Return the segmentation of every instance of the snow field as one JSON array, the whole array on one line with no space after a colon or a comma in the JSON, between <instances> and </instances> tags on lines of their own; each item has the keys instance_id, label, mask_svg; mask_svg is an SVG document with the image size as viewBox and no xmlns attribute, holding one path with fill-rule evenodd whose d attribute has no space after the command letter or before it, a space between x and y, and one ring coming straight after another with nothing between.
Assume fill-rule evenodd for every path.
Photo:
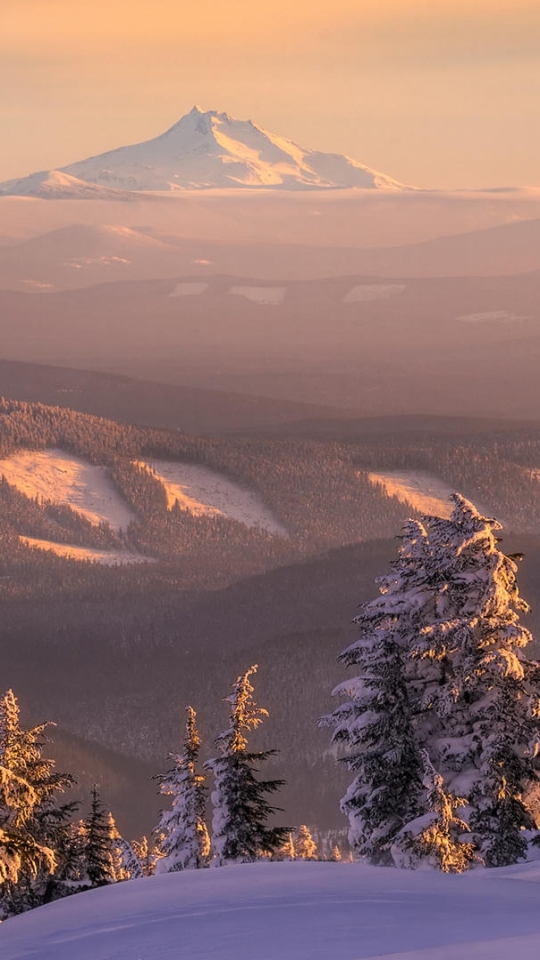
<instances>
[{"instance_id":1,"label":"snow field","mask_svg":"<svg viewBox=\"0 0 540 960\"><path fill-rule=\"evenodd\" d=\"M58 556L79 561L91 561L111 566L116 566L135 563L148 562L155 562L151 559L138 554L125 551L103 550L44 540L19 535L19 540L27 546L51 552Z\"/></svg>"},{"instance_id":2,"label":"snow field","mask_svg":"<svg viewBox=\"0 0 540 960\"><path fill-rule=\"evenodd\" d=\"M150 460L138 464L151 470L165 487L169 510L177 500L181 508L188 510L195 515L222 515L240 522L250 527L259 527L272 535L287 536L287 532L255 492L245 489L216 472L202 466L159 460Z\"/></svg>"},{"instance_id":3,"label":"snow field","mask_svg":"<svg viewBox=\"0 0 540 960\"><path fill-rule=\"evenodd\" d=\"M233 286L228 291L230 295L242 296L249 300L260 304L277 306L282 303L286 293L286 287L270 287L248 286Z\"/></svg>"},{"instance_id":4,"label":"snow field","mask_svg":"<svg viewBox=\"0 0 540 960\"><path fill-rule=\"evenodd\" d=\"M130 522L135 519L135 515L120 496L109 479L105 467L90 464L58 449L51 449L43 451L22 451L0 462L0 475L29 498L47 499L57 503L65 503L96 525L105 521L115 530L126 529Z\"/></svg>"},{"instance_id":5,"label":"snow field","mask_svg":"<svg viewBox=\"0 0 540 960\"><path fill-rule=\"evenodd\" d=\"M536 883L518 882L528 879L529 864L512 870L517 880L499 870L478 870L459 876L426 871L404 871L359 865L301 861L285 863L261 863L168 874L97 889L44 906L12 919L0 925L0 954L3 960L187 960L399 960L534 960L540 955L540 930L539 889ZM533 863L530 880L539 880Z\"/></svg>"},{"instance_id":6,"label":"snow field","mask_svg":"<svg viewBox=\"0 0 540 960\"><path fill-rule=\"evenodd\" d=\"M377 285L369 284L355 285L343 298L343 302L347 303L356 302L363 302L379 300L386 300L398 295L406 289L406 284L383 284Z\"/></svg>"}]
</instances>

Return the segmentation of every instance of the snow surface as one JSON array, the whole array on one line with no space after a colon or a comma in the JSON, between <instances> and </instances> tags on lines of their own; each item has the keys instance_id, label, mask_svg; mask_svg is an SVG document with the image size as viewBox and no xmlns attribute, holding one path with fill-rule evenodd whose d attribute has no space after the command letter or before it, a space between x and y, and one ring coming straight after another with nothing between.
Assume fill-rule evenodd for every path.
<instances>
[{"instance_id":1,"label":"snow surface","mask_svg":"<svg viewBox=\"0 0 540 960\"><path fill-rule=\"evenodd\" d=\"M28 497L50 500L56 503L65 503L96 525L105 521L115 530L126 529L136 516L121 497L109 478L106 467L91 464L70 455L59 449L50 449L43 451L22 451L0 462L0 476L4 476L8 482Z\"/></svg>"},{"instance_id":2,"label":"snow surface","mask_svg":"<svg viewBox=\"0 0 540 960\"><path fill-rule=\"evenodd\" d=\"M263 863L167 874L93 890L34 910L0 925L0 954L3 960L262 960L456 960L534 960L540 955L540 890L535 882L519 882L528 879L529 865L513 869L513 876L505 876L505 870L479 870L460 876L369 867L358 864L305 862ZM533 863L530 880L539 880Z\"/></svg>"},{"instance_id":3,"label":"snow surface","mask_svg":"<svg viewBox=\"0 0 540 960\"><path fill-rule=\"evenodd\" d=\"M286 293L286 287L243 286L234 286L229 289L229 294L233 295L242 296L251 301L262 304L277 305L281 304Z\"/></svg>"},{"instance_id":4,"label":"snow surface","mask_svg":"<svg viewBox=\"0 0 540 960\"><path fill-rule=\"evenodd\" d=\"M218 473L199 465L159 460L151 460L140 464L149 468L154 472L165 487L169 510L178 501L179 505L195 515L224 515L251 527L259 527L271 534L287 537L287 532L261 500L258 494L237 484Z\"/></svg>"},{"instance_id":5,"label":"snow surface","mask_svg":"<svg viewBox=\"0 0 540 960\"><path fill-rule=\"evenodd\" d=\"M129 192L136 191L170 191L231 187L278 187L290 189L353 187L390 191L405 189L402 184L345 156L310 150L260 128L251 121L237 120L222 112L204 111L196 107L162 135L145 142L120 148L67 166L59 170L38 173L22 179L0 183L0 194L51 197L98 197L100 190Z\"/></svg>"},{"instance_id":6,"label":"snow surface","mask_svg":"<svg viewBox=\"0 0 540 960\"><path fill-rule=\"evenodd\" d=\"M113 550L109 551L61 543L23 536L18 537L27 546L49 551L60 557L81 561L91 561L110 566L116 566L135 563L148 562L156 562L150 558L126 551Z\"/></svg>"},{"instance_id":7,"label":"snow surface","mask_svg":"<svg viewBox=\"0 0 540 960\"><path fill-rule=\"evenodd\" d=\"M208 289L209 283L193 281L195 282L179 282L168 296L172 297L200 295Z\"/></svg>"},{"instance_id":8,"label":"snow surface","mask_svg":"<svg viewBox=\"0 0 540 960\"><path fill-rule=\"evenodd\" d=\"M406 284L381 284L377 285L371 284L361 284L353 287L346 295L343 299L345 303L381 300L385 300L398 295L406 289Z\"/></svg>"}]
</instances>

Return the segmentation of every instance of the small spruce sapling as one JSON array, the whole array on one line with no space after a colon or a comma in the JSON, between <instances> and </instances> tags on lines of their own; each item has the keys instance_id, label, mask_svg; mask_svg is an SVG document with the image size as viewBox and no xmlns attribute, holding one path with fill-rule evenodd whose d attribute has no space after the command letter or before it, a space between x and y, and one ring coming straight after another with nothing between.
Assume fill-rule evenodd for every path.
<instances>
[{"instance_id":1,"label":"small spruce sapling","mask_svg":"<svg viewBox=\"0 0 540 960\"><path fill-rule=\"evenodd\" d=\"M392 849L392 853L396 866L416 869L422 866L429 866L446 873L464 873L474 862L479 860L474 851L474 844L462 839L464 834L470 834L470 828L463 820L456 816L456 810L466 805L467 800L451 795L445 791L442 777L435 770L426 751L422 751L424 770L424 785L426 789L426 806L429 812L413 821L403 828L395 839Z\"/></svg>"}]
</instances>

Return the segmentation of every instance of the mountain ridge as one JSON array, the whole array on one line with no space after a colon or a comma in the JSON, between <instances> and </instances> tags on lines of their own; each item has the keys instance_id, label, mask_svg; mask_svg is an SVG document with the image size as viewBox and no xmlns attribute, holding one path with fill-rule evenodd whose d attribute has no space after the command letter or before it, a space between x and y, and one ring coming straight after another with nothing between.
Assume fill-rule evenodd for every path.
<instances>
[{"instance_id":1,"label":"mountain ridge","mask_svg":"<svg viewBox=\"0 0 540 960\"><path fill-rule=\"evenodd\" d=\"M195 107L158 137L102 153L51 171L40 171L29 176L0 183L0 195L21 195L45 198L99 198L145 192L176 192L216 188L277 188L290 190L347 188L354 187L378 191L397 191L414 189L344 155L303 148L291 140L273 134L249 120L236 120L227 113Z\"/></svg>"}]
</instances>

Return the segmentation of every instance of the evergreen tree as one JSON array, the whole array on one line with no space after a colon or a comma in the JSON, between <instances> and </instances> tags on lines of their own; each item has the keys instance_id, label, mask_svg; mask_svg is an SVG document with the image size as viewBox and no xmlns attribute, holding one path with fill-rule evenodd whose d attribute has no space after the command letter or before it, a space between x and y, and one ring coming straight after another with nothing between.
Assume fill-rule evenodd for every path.
<instances>
[{"instance_id":1,"label":"evergreen tree","mask_svg":"<svg viewBox=\"0 0 540 960\"><path fill-rule=\"evenodd\" d=\"M451 520L428 518L432 591L435 598L433 619L425 623L410 651L416 662L416 677L424 686L418 701L417 737L431 754L451 791L465 796L470 808L469 821L487 866L516 863L526 852L524 829L535 826L525 798L531 787L538 782L540 738L540 665L526 656L525 649L533 638L520 622L519 614L529 609L518 593L515 561L501 552L495 535L502 525L492 519L484 518L465 498L454 494Z\"/></svg>"},{"instance_id":2,"label":"evergreen tree","mask_svg":"<svg viewBox=\"0 0 540 960\"><path fill-rule=\"evenodd\" d=\"M0 893L2 908L6 914L18 913L44 902L51 897L56 873L61 867L68 826L77 803L58 804L57 795L72 786L75 780L69 775L57 773L54 769L54 761L45 759L41 754L46 741L44 732L48 724L42 724L28 730L21 728L19 706L13 691L9 690L0 701L0 828L4 839L0 843L0 856L9 866ZM15 849L19 854L13 859Z\"/></svg>"},{"instance_id":3,"label":"evergreen tree","mask_svg":"<svg viewBox=\"0 0 540 960\"><path fill-rule=\"evenodd\" d=\"M276 754L275 750L249 752L245 733L258 727L268 714L266 710L257 707L252 696L254 688L249 680L258 668L253 666L233 684L233 693L225 700L230 706L230 726L215 740L222 754L207 762L206 766L213 771L215 787L212 797L214 807L212 844L216 865L238 862L252 862L262 856L273 855L287 840L288 828L267 826L267 821L278 809L271 806L265 796L276 792L284 784L283 780L258 781L255 775L259 765Z\"/></svg>"},{"instance_id":4,"label":"evergreen tree","mask_svg":"<svg viewBox=\"0 0 540 960\"><path fill-rule=\"evenodd\" d=\"M425 864L447 873L463 873L476 859L473 842L462 842L461 836L469 832L469 825L455 815L457 809L466 805L467 801L449 794L444 790L443 779L435 770L426 751L422 751L424 770L424 785L426 789L426 805L428 812L405 826L396 837L392 848L392 852L396 865L415 869Z\"/></svg>"},{"instance_id":5,"label":"evergreen tree","mask_svg":"<svg viewBox=\"0 0 540 960\"><path fill-rule=\"evenodd\" d=\"M168 774L158 777L161 793L173 797L171 810L163 812L156 832L160 840L160 847L163 854L156 865L156 873L172 872L191 868L197 869L208 865L210 853L210 841L205 819L205 794L204 787L205 777L197 771L197 764L201 743L196 724L196 712L190 705L186 709L187 716L182 755L171 754L170 758L175 764Z\"/></svg>"},{"instance_id":6,"label":"evergreen tree","mask_svg":"<svg viewBox=\"0 0 540 960\"><path fill-rule=\"evenodd\" d=\"M407 652L416 635L427 600L425 563L428 557L427 536L421 524L411 520L404 530L397 560L390 574L378 580L381 596L361 606L361 612L355 619L361 636L338 658L347 665L359 668L360 674L337 687L334 693L349 698L331 714L321 719L320 724L335 726L333 741L349 748L344 761L356 775L341 802L341 810L350 818L349 842L358 855L367 857L374 864L392 863L391 848L394 838L403 826L418 814L421 788L421 762L414 729L406 672Z\"/></svg>"},{"instance_id":7,"label":"evergreen tree","mask_svg":"<svg viewBox=\"0 0 540 960\"><path fill-rule=\"evenodd\" d=\"M294 840L294 859L313 860L318 859L317 845L314 840L307 826L305 825L300 825L297 831Z\"/></svg>"},{"instance_id":8,"label":"evergreen tree","mask_svg":"<svg viewBox=\"0 0 540 960\"><path fill-rule=\"evenodd\" d=\"M110 815L100 797L95 784L92 790L91 810L84 822L85 838L84 851L85 869L86 877L92 887L102 886L116 881L114 855L114 829L111 823Z\"/></svg>"},{"instance_id":9,"label":"evergreen tree","mask_svg":"<svg viewBox=\"0 0 540 960\"><path fill-rule=\"evenodd\" d=\"M517 590L515 558L505 556L498 547L499 522L484 517L462 496L454 494L451 518L426 517L423 524L409 521L392 573L379 581L382 596L363 606L357 618L361 637L340 658L347 664L359 664L361 675L336 689L350 699L322 722L335 724L334 740L349 746L345 762L358 774L341 803L350 820L350 844L374 863L388 863L393 839L407 822L426 812L427 796L420 791L418 751L426 748L442 777L446 792L466 798L465 815L487 866L515 863L526 854L526 831L535 825L530 805L540 773L540 665L525 654L532 636L520 622L520 614L529 609Z\"/></svg>"}]
</instances>

